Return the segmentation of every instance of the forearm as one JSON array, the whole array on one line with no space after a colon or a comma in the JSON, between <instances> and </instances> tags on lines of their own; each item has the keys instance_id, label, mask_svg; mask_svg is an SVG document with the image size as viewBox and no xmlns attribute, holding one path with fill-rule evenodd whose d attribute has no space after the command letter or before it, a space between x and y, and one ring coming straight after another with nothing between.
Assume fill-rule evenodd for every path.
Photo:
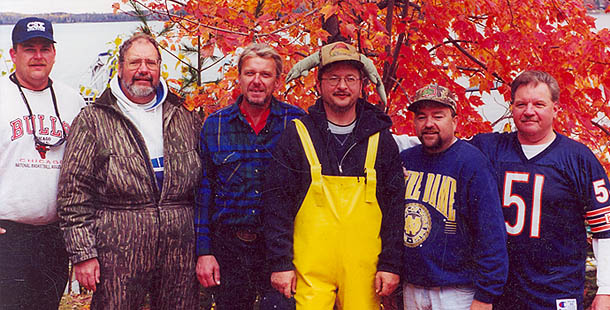
<instances>
[{"instance_id":1,"label":"forearm","mask_svg":"<svg viewBox=\"0 0 610 310\"><path fill-rule=\"evenodd\" d=\"M202 185L197 194L195 200L194 225L196 237L196 252L198 256L211 254L211 243L209 213L209 207L211 203L209 187ZM201 182L205 184L207 182L203 181Z\"/></svg>"},{"instance_id":2,"label":"forearm","mask_svg":"<svg viewBox=\"0 0 610 310\"><path fill-rule=\"evenodd\" d=\"M379 256L378 271L384 271L396 274L400 274L400 269L402 265L403 237L404 223L404 178L398 154L397 152L389 168L386 172L380 179L378 184L379 190L378 200L382 214L382 220L380 232L382 243L382 250Z\"/></svg>"},{"instance_id":3,"label":"forearm","mask_svg":"<svg viewBox=\"0 0 610 310\"><path fill-rule=\"evenodd\" d=\"M98 185L104 177L95 173L105 170L99 167L106 161L104 157L98 157L96 140L90 128L92 122L83 111L75 120L67 141L59 179L57 202L58 215L60 219L60 226L63 232L67 250L73 263L78 263L97 256L96 241L94 230L96 215L97 196Z\"/></svg>"},{"instance_id":4,"label":"forearm","mask_svg":"<svg viewBox=\"0 0 610 310\"><path fill-rule=\"evenodd\" d=\"M597 294L610 295L610 239L603 239L593 238L593 247L594 253L597 263L597 283L598 289Z\"/></svg>"},{"instance_id":5,"label":"forearm","mask_svg":"<svg viewBox=\"0 0 610 310\"><path fill-rule=\"evenodd\" d=\"M285 271L295 269L292 263L293 255L293 238L294 216L289 205L290 198L284 196L282 187L266 191L264 198L265 215L263 219L265 242L268 262L272 272Z\"/></svg>"}]
</instances>

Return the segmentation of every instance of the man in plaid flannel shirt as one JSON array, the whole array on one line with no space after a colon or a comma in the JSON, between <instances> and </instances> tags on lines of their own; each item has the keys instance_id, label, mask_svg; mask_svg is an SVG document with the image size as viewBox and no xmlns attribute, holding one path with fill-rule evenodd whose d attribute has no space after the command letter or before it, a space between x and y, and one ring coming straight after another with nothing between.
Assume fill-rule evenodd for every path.
<instances>
[{"instance_id":1,"label":"man in plaid flannel shirt","mask_svg":"<svg viewBox=\"0 0 610 310\"><path fill-rule=\"evenodd\" d=\"M274 293L269 282L269 274L261 269L264 264L264 241L262 236L261 211L261 199L264 171L271 159L271 150L275 145L281 133L290 121L305 114L302 109L282 102L273 97L273 92L281 85L282 59L274 49L266 45L254 43L245 48L238 61L240 94L235 103L208 116L201 133L200 142L203 167L203 177L196 202L195 225L197 237L197 277L204 287L215 287L216 304L219 310L251 308L258 294L263 294L263 305L274 302L266 302L267 292Z\"/></svg>"}]
</instances>

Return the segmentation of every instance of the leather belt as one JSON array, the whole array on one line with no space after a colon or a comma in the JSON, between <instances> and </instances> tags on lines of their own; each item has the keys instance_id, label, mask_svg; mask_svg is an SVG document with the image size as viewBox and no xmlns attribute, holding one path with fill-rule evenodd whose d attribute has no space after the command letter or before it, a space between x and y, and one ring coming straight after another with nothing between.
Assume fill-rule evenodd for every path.
<instances>
[{"instance_id":1,"label":"leather belt","mask_svg":"<svg viewBox=\"0 0 610 310\"><path fill-rule=\"evenodd\" d=\"M245 242L252 242L258 239L258 233L246 230L237 230L239 231L235 231L235 235L241 240Z\"/></svg>"}]
</instances>

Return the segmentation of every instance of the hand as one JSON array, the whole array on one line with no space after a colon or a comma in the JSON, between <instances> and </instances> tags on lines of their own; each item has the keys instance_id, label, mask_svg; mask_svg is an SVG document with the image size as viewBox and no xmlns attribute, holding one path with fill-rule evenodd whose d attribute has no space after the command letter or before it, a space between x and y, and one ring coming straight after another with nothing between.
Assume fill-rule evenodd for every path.
<instances>
[{"instance_id":1,"label":"hand","mask_svg":"<svg viewBox=\"0 0 610 310\"><path fill-rule=\"evenodd\" d=\"M96 284L100 283L100 266L97 258L92 258L79 263L74 266L74 271L76 278L80 285L87 289L93 292L97 291L96 290Z\"/></svg>"},{"instance_id":2,"label":"hand","mask_svg":"<svg viewBox=\"0 0 610 310\"><path fill-rule=\"evenodd\" d=\"M475 299L474 299L471 305L470 310L491 310L492 308L492 304L479 301Z\"/></svg>"},{"instance_id":3,"label":"hand","mask_svg":"<svg viewBox=\"0 0 610 310\"><path fill-rule=\"evenodd\" d=\"M296 292L296 274L294 270L288 270L290 271L274 272L271 275L271 283L273 287L279 292L283 294L287 298L291 298Z\"/></svg>"},{"instance_id":4,"label":"hand","mask_svg":"<svg viewBox=\"0 0 610 310\"><path fill-rule=\"evenodd\" d=\"M220 285L220 269L219 265L217 261L213 255L203 255L198 257L197 263L196 270L197 277L200 283L205 287L210 287Z\"/></svg>"},{"instance_id":5,"label":"hand","mask_svg":"<svg viewBox=\"0 0 610 310\"><path fill-rule=\"evenodd\" d=\"M4 228L0 227L0 234L2 234L6 233L6 230Z\"/></svg>"},{"instance_id":6,"label":"hand","mask_svg":"<svg viewBox=\"0 0 610 310\"><path fill-rule=\"evenodd\" d=\"M360 56L360 61L363 65L363 68L368 78L372 83L376 85L376 88L380 98L384 105L387 105L387 97L384 85L382 80L373 62L368 58L362 54Z\"/></svg>"},{"instance_id":7,"label":"hand","mask_svg":"<svg viewBox=\"0 0 610 310\"><path fill-rule=\"evenodd\" d=\"M378 271L375 277L375 287L376 293L380 296L389 296L397 287L399 283L400 279L399 275L388 272Z\"/></svg>"},{"instance_id":8,"label":"hand","mask_svg":"<svg viewBox=\"0 0 610 310\"><path fill-rule=\"evenodd\" d=\"M591 308L591 310L605 310L610 309L610 295L596 295L596 296L593 301Z\"/></svg>"},{"instance_id":9,"label":"hand","mask_svg":"<svg viewBox=\"0 0 610 310\"><path fill-rule=\"evenodd\" d=\"M316 52L303 59L294 65L288 73L284 82L287 83L294 79L298 78L301 76L305 76L308 74L309 70L315 67L320 64L320 59L319 52Z\"/></svg>"}]
</instances>

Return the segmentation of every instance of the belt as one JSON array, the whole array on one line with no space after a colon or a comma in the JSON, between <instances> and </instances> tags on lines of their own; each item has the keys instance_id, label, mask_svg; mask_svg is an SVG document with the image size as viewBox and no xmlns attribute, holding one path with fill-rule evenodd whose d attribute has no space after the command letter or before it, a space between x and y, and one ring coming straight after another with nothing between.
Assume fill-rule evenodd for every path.
<instances>
[{"instance_id":1,"label":"belt","mask_svg":"<svg viewBox=\"0 0 610 310\"><path fill-rule=\"evenodd\" d=\"M257 240L262 237L261 233L251 228L247 227L223 226L225 227L219 227L215 230L217 234L227 236L233 236L244 242L253 242Z\"/></svg>"},{"instance_id":2,"label":"belt","mask_svg":"<svg viewBox=\"0 0 610 310\"><path fill-rule=\"evenodd\" d=\"M238 230L234 232L236 233L234 234L238 237L237 238L245 242L252 242L258 239L259 235L258 233L246 230Z\"/></svg>"}]
</instances>

